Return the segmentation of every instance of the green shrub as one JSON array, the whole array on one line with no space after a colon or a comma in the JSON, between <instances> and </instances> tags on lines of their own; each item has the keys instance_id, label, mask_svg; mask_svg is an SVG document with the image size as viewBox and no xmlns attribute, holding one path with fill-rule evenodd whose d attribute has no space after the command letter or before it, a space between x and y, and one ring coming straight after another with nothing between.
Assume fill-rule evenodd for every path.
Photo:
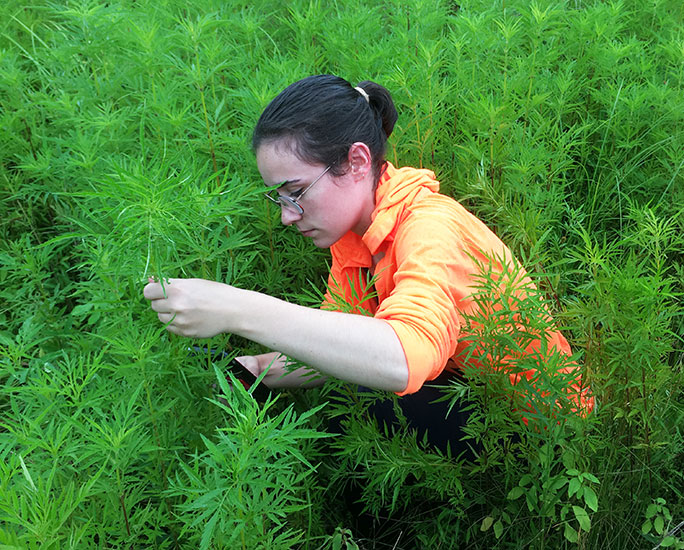
<instances>
[{"instance_id":1,"label":"green shrub","mask_svg":"<svg viewBox=\"0 0 684 550\"><path fill-rule=\"evenodd\" d=\"M21 2L9 0L0 9L0 382L0 546L12 548L382 548L600 548L683 547L684 496L683 293L684 214L684 6L680 1L466 2L270 2ZM262 407L241 391L219 395L209 357L188 354L189 342L167 335L141 296L147 277L201 276L309 304L325 273L327 256L281 225L277 213L260 199L261 183L249 145L250 131L265 104L289 82L320 71L339 74L352 82L373 79L391 89L401 115L388 148L389 161L434 169L444 189L483 219L507 242L538 285L531 311L544 303L571 344L599 406L588 420L551 406L558 378L542 376L525 394L536 399L538 414L526 424L507 398L513 391L497 373L451 386L446 393L472 409L467 437L480 449L474 461L430 451L404 426L394 435L381 432L366 412L373 396L360 398L352 387L333 385L343 399L328 405L327 391L291 392ZM357 530L357 521L340 507L341 488L352 479L363 485L364 506L378 516L376 538ZM482 324L481 345L495 352L511 344L511 334L494 320ZM262 351L235 336L225 335L202 343L237 353ZM341 407L346 414L344 434L320 438ZM494 291L484 275L482 293Z\"/></svg>"}]
</instances>

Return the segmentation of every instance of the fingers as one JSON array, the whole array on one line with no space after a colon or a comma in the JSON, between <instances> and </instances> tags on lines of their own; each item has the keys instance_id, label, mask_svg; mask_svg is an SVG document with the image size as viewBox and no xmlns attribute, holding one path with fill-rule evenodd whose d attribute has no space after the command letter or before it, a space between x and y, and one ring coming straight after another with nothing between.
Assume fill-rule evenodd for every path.
<instances>
[{"instance_id":1,"label":"fingers","mask_svg":"<svg viewBox=\"0 0 684 550\"><path fill-rule=\"evenodd\" d=\"M215 313L216 289L221 289L225 286L200 279L170 279L163 282L156 282L152 281L146 284L143 290L144 298L149 300L151 309L157 313L159 319L170 333L196 338L213 336L221 330L216 327L215 318L219 316Z\"/></svg>"},{"instance_id":2,"label":"fingers","mask_svg":"<svg viewBox=\"0 0 684 550\"><path fill-rule=\"evenodd\" d=\"M159 321L166 326L167 331L173 334L182 335L182 330L178 327L172 324L176 316L176 312L172 311L166 290L171 282L169 279L165 284L165 288L153 278L149 276L148 283L143 290L144 298L150 301L150 306L157 314Z\"/></svg>"},{"instance_id":3,"label":"fingers","mask_svg":"<svg viewBox=\"0 0 684 550\"><path fill-rule=\"evenodd\" d=\"M167 312L161 312L163 313L158 313L158 317L161 323L166 324L172 323L175 317L175 314Z\"/></svg>"},{"instance_id":4,"label":"fingers","mask_svg":"<svg viewBox=\"0 0 684 550\"><path fill-rule=\"evenodd\" d=\"M173 313L170 307L168 300L162 299L157 299L150 302L150 307L158 313Z\"/></svg>"},{"instance_id":5,"label":"fingers","mask_svg":"<svg viewBox=\"0 0 684 550\"><path fill-rule=\"evenodd\" d=\"M144 287L143 292L144 297L148 300L156 300L166 298L164 290L161 284L156 282L151 281Z\"/></svg>"},{"instance_id":6,"label":"fingers","mask_svg":"<svg viewBox=\"0 0 684 550\"><path fill-rule=\"evenodd\" d=\"M180 329L176 327L172 324L169 324L166 328L167 331L173 334L180 336L186 336L186 334Z\"/></svg>"},{"instance_id":7,"label":"fingers","mask_svg":"<svg viewBox=\"0 0 684 550\"><path fill-rule=\"evenodd\" d=\"M158 317L160 321L165 327L168 332L175 335L182 336L194 336L187 331L187 329L174 323L177 314L159 313Z\"/></svg>"}]
</instances>

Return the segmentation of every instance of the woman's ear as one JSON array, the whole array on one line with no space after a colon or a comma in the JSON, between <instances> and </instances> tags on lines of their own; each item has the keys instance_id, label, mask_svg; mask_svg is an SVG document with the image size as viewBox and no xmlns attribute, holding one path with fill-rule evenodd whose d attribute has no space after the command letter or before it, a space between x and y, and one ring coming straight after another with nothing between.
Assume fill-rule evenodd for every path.
<instances>
[{"instance_id":1,"label":"woman's ear","mask_svg":"<svg viewBox=\"0 0 684 550\"><path fill-rule=\"evenodd\" d=\"M349 172L354 180L360 180L364 179L370 174L372 174L372 157L368 146L362 142L355 142L350 147L348 155L348 159Z\"/></svg>"}]
</instances>

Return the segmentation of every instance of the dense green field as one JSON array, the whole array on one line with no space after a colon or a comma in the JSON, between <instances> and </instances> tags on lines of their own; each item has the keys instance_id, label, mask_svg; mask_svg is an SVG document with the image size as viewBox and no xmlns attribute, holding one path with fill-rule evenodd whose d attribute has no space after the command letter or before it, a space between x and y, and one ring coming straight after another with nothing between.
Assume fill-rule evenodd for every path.
<instances>
[{"instance_id":1,"label":"dense green field","mask_svg":"<svg viewBox=\"0 0 684 550\"><path fill-rule=\"evenodd\" d=\"M684 4L679 0L627 1L336 1L39 1L5 0L0 13L0 549L171 548L255 549L454 548L616 549L684 547ZM244 391L231 391L208 357L188 354L189 341L167 335L141 294L148 276L210 278L309 305L320 302L328 255L280 224L279 214L261 198L262 185L249 144L252 128L266 103L291 81L315 73L335 73L354 83L371 79L391 90L400 114L387 154L390 161L434 169L443 187L499 234L531 273L577 355L600 406L590 419L543 417L527 426L477 379L448 390L473 408L469 434L482 450L471 460L428 451L406 430L392 437L377 430L352 388L331 384L342 397L332 404L329 389L283 392L274 402L258 404ZM353 481L377 524L370 533L342 503L343 488ZM228 335L201 343L239 353L261 352L252 344ZM328 422L345 411L344 435L329 436ZM483 331L484 345L497 348L496 331Z\"/></svg>"}]
</instances>

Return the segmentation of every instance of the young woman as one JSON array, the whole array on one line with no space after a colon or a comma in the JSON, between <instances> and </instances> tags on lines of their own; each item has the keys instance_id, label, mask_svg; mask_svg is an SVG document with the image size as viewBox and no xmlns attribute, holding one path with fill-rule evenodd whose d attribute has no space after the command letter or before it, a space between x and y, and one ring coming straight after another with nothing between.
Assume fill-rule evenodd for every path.
<instances>
[{"instance_id":1,"label":"young woman","mask_svg":"<svg viewBox=\"0 0 684 550\"><path fill-rule=\"evenodd\" d=\"M322 375L405 396L418 395L417 423L427 415L424 384L461 368L463 316L475 307L472 297L477 260L486 262L488 257L512 257L503 243L480 221L456 201L438 193L439 184L429 170L395 167L385 160L385 145L398 116L388 90L368 80L355 87L335 76L317 75L295 82L279 94L265 109L252 133L257 165L267 189L266 198L280 206L283 225L293 225L318 247L332 248L332 265L324 308L301 307L263 294L201 279L173 279L165 286L166 296L159 283L150 282L143 293L171 333L192 337L209 337L223 332L238 334L277 352L238 359L256 374L270 368L263 381L271 387L298 386L310 379L311 370L303 369L286 374L285 364L288 357L304 363ZM560 333L547 334L549 345L569 354L569 345ZM574 378L573 387L578 406L586 405L579 379ZM530 354L539 352L539 342L529 347ZM373 277L373 289L367 283Z\"/></svg>"}]
</instances>

